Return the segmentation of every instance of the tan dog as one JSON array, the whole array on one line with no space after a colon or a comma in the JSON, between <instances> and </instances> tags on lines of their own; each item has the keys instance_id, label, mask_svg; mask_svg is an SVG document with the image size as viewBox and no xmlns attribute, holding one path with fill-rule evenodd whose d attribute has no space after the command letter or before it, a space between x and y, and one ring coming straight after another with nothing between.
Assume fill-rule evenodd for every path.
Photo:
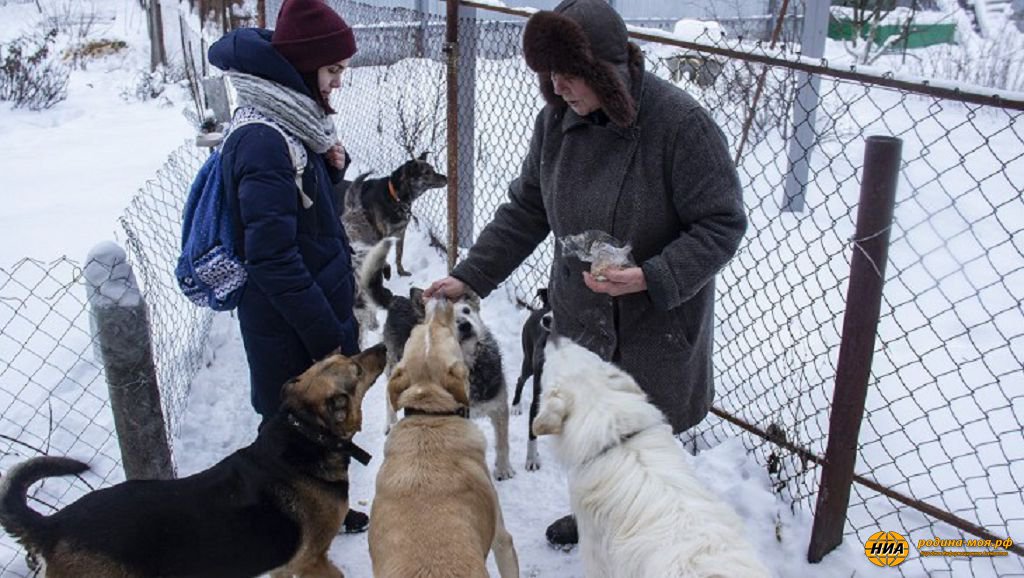
<instances>
[{"instance_id":1,"label":"tan dog","mask_svg":"<svg viewBox=\"0 0 1024 578\"><path fill-rule=\"evenodd\" d=\"M497 495L486 464L486 441L481 431L467 418L469 403L468 371L456 333L454 311L448 302L433 302L426 321L413 329L402 358L388 382L388 396L393 407L405 410L405 417L395 425L385 443L384 460L377 477L369 534L370 551L375 578L408 578L420 575L450 578L487 578L486 561L489 550L493 550L501 578L519 578L518 561L513 541L505 527Z\"/></svg>"},{"instance_id":2,"label":"tan dog","mask_svg":"<svg viewBox=\"0 0 1024 578\"><path fill-rule=\"evenodd\" d=\"M370 457L351 440L361 427L360 403L385 366L385 348L381 344L351 358L333 353L284 386L282 410L263 426L255 441L205 471L177 480L133 480L92 492L46 518L28 507L25 495L32 484L47 477L78 474L89 466L69 458L42 456L17 465L0 481L0 524L30 550L45 558L47 578L123 578L170 577L245 578L270 572L272 577L342 578L342 573L326 556L348 510L348 464L353 457L365 464Z\"/></svg>"}]
</instances>

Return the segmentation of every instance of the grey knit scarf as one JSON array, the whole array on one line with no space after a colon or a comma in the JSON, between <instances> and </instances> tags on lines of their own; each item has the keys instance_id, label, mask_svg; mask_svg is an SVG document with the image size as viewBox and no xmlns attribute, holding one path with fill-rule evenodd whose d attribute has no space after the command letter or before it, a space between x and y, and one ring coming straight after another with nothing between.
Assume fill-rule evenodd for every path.
<instances>
[{"instance_id":1,"label":"grey knit scarf","mask_svg":"<svg viewBox=\"0 0 1024 578\"><path fill-rule=\"evenodd\" d=\"M318 154L323 154L338 142L334 125L317 102L308 96L278 83L255 76L230 70L226 74L235 92L238 106L250 106L281 125L286 131L296 137Z\"/></svg>"}]
</instances>

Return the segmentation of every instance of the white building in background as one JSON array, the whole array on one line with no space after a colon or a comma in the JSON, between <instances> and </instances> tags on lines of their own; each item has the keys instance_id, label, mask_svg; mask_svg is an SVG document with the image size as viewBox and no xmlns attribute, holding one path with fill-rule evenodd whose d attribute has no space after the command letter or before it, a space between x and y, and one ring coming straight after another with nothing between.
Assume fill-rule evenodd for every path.
<instances>
[{"instance_id":1,"label":"white building in background","mask_svg":"<svg viewBox=\"0 0 1024 578\"><path fill-rule=\"evenodd\" d=\"M781 4L780 0L609 0L623 16L626 20L656 19L670 21L686 18L691 19L711 19L748 18L760 16L770 13L774 7ZM444 13L445 3L438 0L360 0L372 5L414 8L425 3L433 13ZM530 7L542 9L553 9L561 0L502 0L507 7ZM800 4L804 0L794 0L792 4Z\"/></svg>"}]
</instances>

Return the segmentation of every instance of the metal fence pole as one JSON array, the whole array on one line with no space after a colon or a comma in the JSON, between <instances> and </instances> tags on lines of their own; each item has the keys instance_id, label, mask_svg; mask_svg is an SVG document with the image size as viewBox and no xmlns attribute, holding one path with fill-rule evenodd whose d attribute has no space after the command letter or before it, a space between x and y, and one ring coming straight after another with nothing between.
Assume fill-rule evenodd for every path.
<instances>
[{"instance_id":1,"label":"metal fence pole","mask_svg":"<svg viewBox=\"0 0 1024 578\"><path fill-rule=\"evenodd\" d=\"M793 130L788 153L788 167L784 188L784 198L781 203L783 211L801 212L804 208L806 187L809 181L809 162L817 137L815 128L816 112L819 103L820 83L820 76L799 72L797 76L797 93L793 108ZM830 11L828 2L807 2L801 37L801 54L806 57L819 58L823 57Z\"/></svg>"},{"instance_id":2,"label":"metal fence pole","mask_svg":"<svg viewBox=\"0 0 1024 578\"><path fill-rule=\"evenodd\" d=\"M863 418L879 316L901 155L902 140L894 137L872 136L866 139L864 166L851 263L851 268L829 425L828 441L818 494L808 554L809 562L819 562L842 541L857 454L859 429Z\"/></svg>"},{"instance_id":3,"label":"metal fence pole","mask_svg":"<svg viewBox=\"0 0 1024 578\"><path fill-rule=\"evenodd\" d=\"M414 34L414 49L416 57L422 58L427 57L428 53L427 48L427 39L429 34L430 8L427 0L415 0L415 5L414 10L419 14L420 20L419 25Z\"/></svg>"},{"instance_id":4,"label":"metal fence pole","mask_svg":"<svg viewBox=\"0 0 1024 578\"><path fill-rule=\"evenodd\" d=\"M123 249L110 241L95 246L86 260L85 275L93 333L104 368L125 475L129 479L170 479L175 476L168 441L153 357L147 308Z\"/></svg>"},{"instance_id":5,"label":"metal fence pole","mask_svg":"<svg viewBox=\"0 0 1024 578\"><path fill-rule=\"evenodd\" d=\"M458 242L460 247L468 247L472 244L475 234L474 217L475 153L476 68L478 53L478 32L477 9L460 5L458 15L465 25L459 27L458 34L459 51L458 56L458 95L460 122L458 128L459 161L458 202Z\"/></svg>"},{"instance_id":6,"label":"metal fence pole","mask_svg":"<svg viewBox=\"0 0 1024 578\"><path fill-rule=\"evenodd\" d=\"M446 56L447 72L447 121L446 125L447 139L447 171L448 175L447 202L447 226L448 230L447 249L447 265L449 272L454 268L458 254L458 236L459 144L458 140L459 128L459 105L458 74L459 47L458 43L459 31L459 8L457 0L448 0L446 7L446 36L443 50Z\"/></svg>"}]
</instances>

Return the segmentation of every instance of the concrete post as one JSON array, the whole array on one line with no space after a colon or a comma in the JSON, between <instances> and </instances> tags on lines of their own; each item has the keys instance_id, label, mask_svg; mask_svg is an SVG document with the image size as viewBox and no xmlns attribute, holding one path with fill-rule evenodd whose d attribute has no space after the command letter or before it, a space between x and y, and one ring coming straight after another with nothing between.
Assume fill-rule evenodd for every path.
<instances>
[{"instance_id":1,"label":"concrete post","mask_svg":"<svg viewBox=\"0 0 1024 578\"><path fill-rule=\"evenodd\" d=\"M172 479L174 473L153 358L147 309L123 249L112 242L103 242L90 251L84 271L94 337L104 369L126 479Z\"/></svg>"}]
</instances>

